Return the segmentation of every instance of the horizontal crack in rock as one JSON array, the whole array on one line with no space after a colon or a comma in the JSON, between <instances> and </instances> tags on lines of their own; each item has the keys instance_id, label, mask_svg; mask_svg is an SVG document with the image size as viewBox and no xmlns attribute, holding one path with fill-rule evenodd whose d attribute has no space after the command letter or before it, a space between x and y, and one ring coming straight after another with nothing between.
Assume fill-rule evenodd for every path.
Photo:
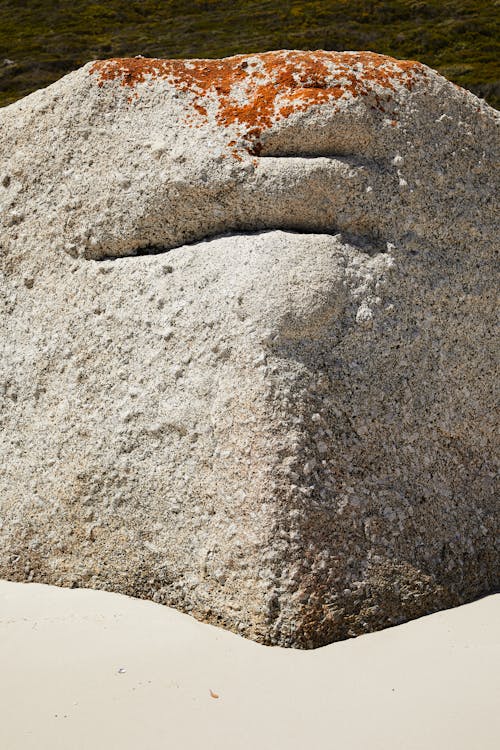
<instances>
[{"instance_id":1,"label":"horizontal crack in rock","mask_svg":"<svg viewBox=\"0 0 500 750\"><path fill-rule=\"evenodd\" d=\"M328 232L318 229L291 227L276 227L272 228L250 230L242 230L236 229L221 233L216 233L203 236L195 240L172 246L150 245L138 248L116 256L111 254L96 258L87 258L87 260L94 260L98 262L163 254L182 247L188 247L223 238L266 234L277 231L293 234L298 234L316 236L320 235L339 239L340 243L352 245L360 252L372 256L387 252L387 243L374 238L356 236L343 232Z\"/></svg>"}]
</instances>

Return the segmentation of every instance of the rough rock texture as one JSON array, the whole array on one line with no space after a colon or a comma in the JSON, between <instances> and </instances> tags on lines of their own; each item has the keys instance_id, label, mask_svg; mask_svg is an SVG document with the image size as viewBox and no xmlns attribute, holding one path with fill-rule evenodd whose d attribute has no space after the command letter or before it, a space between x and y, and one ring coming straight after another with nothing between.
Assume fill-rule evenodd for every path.
<instances>
[{"instance_id":1,"label":"rough rock texture","mask_svg":"<svg viewBox=\"0 0 500 750\"><path fill-rule=\"evenodd\" d=\"M495 204L498 113L419 63L402 62L369 53L282 52L205 61L114 60L92 63L0 112L1 327L0 577L108 589L162 601L265 642L308 648L382 627L472 599L499 584L498 505L495 496Z\"/></svg>"}]
</instances>

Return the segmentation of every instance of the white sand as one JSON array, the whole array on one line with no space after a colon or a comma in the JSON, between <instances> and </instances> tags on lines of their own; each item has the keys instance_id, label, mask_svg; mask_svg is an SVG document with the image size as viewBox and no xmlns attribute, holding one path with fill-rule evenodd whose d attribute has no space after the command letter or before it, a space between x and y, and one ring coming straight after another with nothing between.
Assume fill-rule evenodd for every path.
<instances>
[{"instance_id":1,"label":"white sand","mask_svg":"<svg viewBox=\"0 0 500 750\"><path fill-rule=\"evenodd\" d=\"M378 633L307 652L263 647L164 607L102 592L0 582L0 747L4 750L36 748L40 750L163 750L171 747L180 750L281 750L333 748L340 750L487 750L500 747L500 594Z\"/></svg>"}]
</instances>

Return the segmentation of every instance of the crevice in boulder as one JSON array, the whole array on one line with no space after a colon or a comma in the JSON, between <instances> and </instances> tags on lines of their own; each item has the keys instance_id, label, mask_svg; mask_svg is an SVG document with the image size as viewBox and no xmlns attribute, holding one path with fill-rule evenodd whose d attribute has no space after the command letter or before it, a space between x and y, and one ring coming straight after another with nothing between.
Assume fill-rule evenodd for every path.
<instances>
[{"instance_id":1,"label":"crevice in boulder","mask_svg":"<svg viewBox=\"0 0 500 750\"><path fill-rule=\"evenodd\" d=\"M272 228L258 229L236 229L221 233L208 234L195 240L170 247L155 244L141 246L119 255L108 254L97 258L87 258L98 262L164 254L179 248L202 244L216 240L231 237L264 235L274 231L278 231L291 234L312 235L316 236L320 235L338 239L339 243L353 246L357 251L370 256L387 253L387 243L379 238L349 234L345 232L331 231L306 227L290 226L281 226Z\"/></svg>"},{"instance_id":2,"label":"crevice in boulder","mask_svg":"<svg viewBox=\"0 0 500 750\"><path fill-rule=\"evenodd\" d=\"M383 172L384 166L381 161L367 158L355 153L333 153L327 150L297 150L289 151L285 149L267 150L262 146L256 153L260 159L285 159L303 160L309 162L316 160L325 160L342 164L349 167L355 168L364 167Z\"/></svg>"}]
</instances>

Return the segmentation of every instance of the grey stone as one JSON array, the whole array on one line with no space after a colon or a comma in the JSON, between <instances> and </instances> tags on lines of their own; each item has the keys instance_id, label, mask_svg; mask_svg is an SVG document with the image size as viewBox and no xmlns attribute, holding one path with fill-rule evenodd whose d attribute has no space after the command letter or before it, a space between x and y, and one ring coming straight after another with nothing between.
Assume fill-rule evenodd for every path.
<instances>
[{"instance_id":1,"label":"grey stone","mask_svg":"<svg viewBox=\"0 0 500 750\"><path fill-rule=\"evenodd\" d=\"M496 425L495 267L498 113L419 63L403 63L368 53L279 52L217 61L157 61L138 59L91 64L0 111L1 346L0 377L0 577L108 589L168 604L266 643L307 648L369 631L476 598L499 585Z\"/></svg>"}]
</instances>

